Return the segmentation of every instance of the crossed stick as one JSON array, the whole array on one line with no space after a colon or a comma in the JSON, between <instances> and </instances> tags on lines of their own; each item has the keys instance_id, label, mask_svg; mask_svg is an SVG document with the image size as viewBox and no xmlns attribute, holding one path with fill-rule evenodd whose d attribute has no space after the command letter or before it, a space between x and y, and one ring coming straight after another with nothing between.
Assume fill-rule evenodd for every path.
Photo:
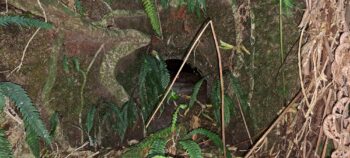
<instances>
[{"instance_id":1,"label":"crossed stick","mask_svg":"<svg viewBox=\"0 0 350 158\"><path fill-rule=\"evenodd\" d=\"M222 69L221 54L219 48L217 39L212 20L208 19L202 26L200 30L196 35L194 40L191 45L190 49L188 50L184 59L177 73L171 83L167 88L166 91L161 100L158 104L157 107L148 121L145 127L148 128L148 127L155 116L155 115L159 110L164 101L171 90L179 75L185 64L192 52L195 47L199 42L200 39L208 27L210 27L211 34L214 41L215 46L217 55L218 65L219 69L220 87L221 108L221 130L223 150L223 154L225 158L226 158L226 145L225 138L224 111L224 89L223 74Z\"/></svg>"}]
</instances>

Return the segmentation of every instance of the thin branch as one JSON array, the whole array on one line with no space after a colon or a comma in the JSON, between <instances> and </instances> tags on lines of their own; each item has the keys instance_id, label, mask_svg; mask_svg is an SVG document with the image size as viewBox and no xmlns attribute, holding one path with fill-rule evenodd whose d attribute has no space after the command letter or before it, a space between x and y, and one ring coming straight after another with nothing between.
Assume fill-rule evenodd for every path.
<instances>
[{"instance_id":1,"label":"thin branch","mask_svg":"<svg viewBox=\"0 0 350 158\"><path fill-rule=\"evenodd\" d=\"M278 117L275 121L266 131L255 144L244 157L244 158L248 158L253 152L263 141L272 130L283 118L288 112L290 108L292 108L294 104L299 97L300 95L300 90L297 94L287 106L283 111Z\"/></svg>"},{"instance_id":2,"label":"thin branch","mask_svg":"<svg viewBox=\"0 0 350 158\"><path fill-rule=\"evenodd\" d=\"M224 89L223 72L222 63L220 50L219 49L218 43L215 31L212 21L210 21L211 30L212 36L214 40L217 56L219 69L219 73L221 94L221 125L222 130L221 130L223 146L224 158L226 158L226 148L225 131L225 118L224 113L225 115L224 108Z\"/></svg>"},{"instance_id":3,"label":"thin branch","mask_svg":"<svg viewBox=\"0 0 350 158\"><path fill-rule=\"evenodd\" d=\"M307 95L305 89L303 81L302 72L301 57L301 45L303 37L304 31L305 31L305 27L304 26L301 32L299 43L298 52L298 59L299 75L300 83L303 95L304 95L305 100L308 107L310 107L310 103L309 103Z\"/></svg>"},{"instance_id":4,"label":"thin branch","mask_svg":"<svg viewBox=\"0 0 350 158\"><path fill-rule=\"evenodd\" d=\"M87 145L89 144L89 142L85 142L84 144L77 148L65 157L66 158L70 157L73 153L83 148Z\"/></svg>"},{"instance_id":5,"label":"thin branch","mask_svg":"<svg viewBox=\"0 0 350 158\"><path fill-rule=\"evenodd\" d=\"M193 43L190 48L186 54L186 55L177 73L171 83L168 87L160 102L158 104L155 110L148 121L145 127L148 128L148 127L155 116L155 115L158 111L165 100L167 96L171 90L177 79L180 73L189 57L192 51L199 40L200 38L203 34L208 26L209 26L210 22L210 21L205 24L197 35Z\"/></svg>"},{"instance_id":6,"label":"thin branch","mask_svg":"<svg viewBox=\"0 0 350 158\"><path fill-rule=\"evenodd\" d=\"M11 74L15 72L19 72L23 65L23 62L28 48L30 44L34 38L40 30L42 28L38 28L33 34L28 41L22 53L22 55L21 60L19 65L10 72L7 76L7 78L10 77ZM47 18L46 13L40 1L41 0L37 0L37 2L43 13L44 17L44 21L47 22Z\"/></svg>"},{"instance_id":7,"label":"thin branch","mask_svg":"<svg viewBox=\"0 0 350 158\"><path fill-rule=\"evenodd\" d=\"M209 25L211 29L212 36L214 40L217 56L218 62L221 91L221 115L222 133L224 157L226 157L226 152L225 135L224 114L224 90L223 75L222 70L221 55L218 44L215 32L213 25L212 20L208 20L208 21L204 23L204 24L200 30L190 48L186 54L186 55L177 73L171 83L168 87L160 102L158 104L155 110L148 121L145 127L148 128L148 127L163 103L176 81L181 71L196 45L206 30Z\"/></svg>"}]
</instances>

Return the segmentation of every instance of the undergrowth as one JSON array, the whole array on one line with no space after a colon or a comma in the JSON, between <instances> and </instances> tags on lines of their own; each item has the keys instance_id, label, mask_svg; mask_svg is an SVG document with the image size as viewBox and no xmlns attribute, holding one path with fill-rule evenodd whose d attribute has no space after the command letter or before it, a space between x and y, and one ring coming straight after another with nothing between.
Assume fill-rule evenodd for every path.
<instances>
[{"instance_id":1,"label":"undergrowth","mask_svg":"<svg viewBox=\"0 0 350 158\"><path fill-rule=\"evenodd\" d=\"M35 19L16 15L10 16L11 15L7 15L5 16L0 16L0 26L8 26L12 24L13 25L23 26L28 27L34 27L46 29L50 29L54 26L52 24Z\"/></svg>"},{"instance_id":2,"label":"undergrowth","mask_svg":"<svg viewBox=\"0 0 350 158\"><path fill-rule=\"evenodd\" d=\"M45 126L39 115L39 113L33 104L31 100L24 89L20 86L16 84L9 82L0 82L0 112L2 112L4 108L5 104L5 98L9 98L14 102L16 107L19 111L22 117L24 125L26 132L26 140L32 152L35 157L40 157L40 149L39 138L41 138L49 145L51 144L51 140L50 135ZM8 154L10 154L11 149L8 147L10 147L4 136L3 131L0 131L0 157L9 157Z\"/></svg>"}]
</instances>

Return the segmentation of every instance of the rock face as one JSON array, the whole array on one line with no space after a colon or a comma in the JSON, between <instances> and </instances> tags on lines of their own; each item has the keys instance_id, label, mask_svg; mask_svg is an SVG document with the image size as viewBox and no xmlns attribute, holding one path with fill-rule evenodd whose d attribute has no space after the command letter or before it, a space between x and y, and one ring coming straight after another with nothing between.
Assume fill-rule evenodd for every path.
<instances>
[{"instance_id":1,"label":"rock face","mask_svg":"<svg viewBox=\"0 0 350 158\"><path fill-rule=\"evenodd\" d=\"M129 100L129 96L126 92L122 85L120 85L116 79L115 72L116 66L119 60L135 51L137 49L146 45L150 42L150 37L138 31L129 29L127 30L119 31L120 35L119 37L121 38L120 42L116 44L115 48L110 51L106 53L101 64L99 74L100 72L100 81L103 86L105 86L112 95L115 96L118 102L118 105L122 105L124 103Z\"/></svg>"}]
</instances>

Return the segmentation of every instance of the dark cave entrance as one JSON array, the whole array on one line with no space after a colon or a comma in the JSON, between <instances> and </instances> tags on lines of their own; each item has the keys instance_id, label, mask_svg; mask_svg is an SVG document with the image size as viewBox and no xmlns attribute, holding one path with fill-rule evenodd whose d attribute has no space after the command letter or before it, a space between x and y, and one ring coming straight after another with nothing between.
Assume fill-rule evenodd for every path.
<instances>
[{"instance_id":1,"label":"dark cave entrance","mask_svg":"<svg viewBox=\"0 0 350 158\"><path fill-rule=\"evenodd\" d=\"M182 95L189 95L189 97L192 93L193 88L196 82L203 78L198 69L194 67L187 63L186 62L176 81L172 89ZM165 62L170 75L171 81L173 80L181 65L183 61L184 60L174 59L169 59L165 61ZM207 82L203 83L201 87L200 92L203 92L205 89L205 93L200 93L197 95L205 95L205 96L201 96L200 98L206 98L206 88L206 83Z\"/></svg>"}]
</instances>

